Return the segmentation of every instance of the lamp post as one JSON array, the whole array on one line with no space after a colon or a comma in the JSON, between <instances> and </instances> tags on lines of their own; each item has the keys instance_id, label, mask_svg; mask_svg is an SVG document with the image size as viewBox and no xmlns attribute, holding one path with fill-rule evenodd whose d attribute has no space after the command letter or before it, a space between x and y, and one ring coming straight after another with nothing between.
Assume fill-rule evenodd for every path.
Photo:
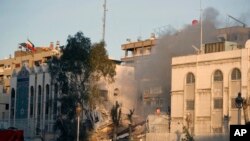
<instances>
[{"instance_id":1,"label":"lamp post","mask_svg":"<svg viewBox=\"0 0 250 141\"><path fill-rule=\"evenodd\" d=\"M235 100L236 107L238 108L238 123L240 126L241 122L241 109L243 105L243 99L241 95L241 92L239 92L238 95Z\"/></svg>"},{"instance_id":2,"label":"lamp post","mask_svg":"<svg viewBox=\"0 0 250 141\"><path fill-rule=\"evenodd\" d=\"M79 132L80 118L80 114L82 110L82 109L79 103L78 103L76 108L77 120L77 141L79 141Z\"/></svg>"}]
</instances>

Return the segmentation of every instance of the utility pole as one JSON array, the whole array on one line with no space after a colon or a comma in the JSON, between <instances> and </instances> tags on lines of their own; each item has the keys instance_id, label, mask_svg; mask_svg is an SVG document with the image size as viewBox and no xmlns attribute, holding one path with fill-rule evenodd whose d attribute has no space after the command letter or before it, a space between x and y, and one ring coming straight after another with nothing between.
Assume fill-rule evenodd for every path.
<instances>
[{"instance_id":1,"label":"utility pole","mask_svg":"<svg viewBox=\"0 0 250 141\"><path fill-rule=\"evenodd\" d=\"M104 7L103 20L103 26L102 37L102 41L106 42L105 41L105 35L106 21L106 11L107 13L106 4L106 0L104 0L103 9Z\"/></svg>"},{"instance_id":2,"label":"utility pole","mask_svg":"<svg viewBox=\"0 0 250 141\"><path fill-rule=\"evenodd\" d=\"M202 21L202 9L201 0L200 1L200 52L202 48L203 38L203 34Z\"/></svg>"}]
</instances>

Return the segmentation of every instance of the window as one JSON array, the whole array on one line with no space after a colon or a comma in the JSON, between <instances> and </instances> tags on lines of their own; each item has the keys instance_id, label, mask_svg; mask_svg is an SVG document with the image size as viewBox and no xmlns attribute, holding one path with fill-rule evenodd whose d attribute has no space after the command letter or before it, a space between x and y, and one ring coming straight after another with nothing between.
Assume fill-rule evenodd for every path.
<instances>
[{"instance_id":1,"label":"window","mask_svg":"<svg viewBox=\"0 0 250 141\"><path fill-rule=\"evenodd\" d=\"M214 109L222 109L223 107L223 99L214 99Z\"/></svg>"},{"instance_id":2,"label":"window","mask_svg":"<svg viewBox=\"0 0 250 141\"><path fill-rule=\"evenodd\" d=\"M5 104L5 110L9 110L9 104Z\"/></svg>"},{"instance_id":3,"label":"window","mask_svg":"<svg viewBox=\"0 0 250 141\"><path fill-rule=\"evenodd\" d=\"M194 100L187 100L186 102L187 106L186 104L186 110L194 110Z\"/></svg>"},{"instance_id":4,"label":"window","mask_svg":"<svg viewBox=\"0 0 250 141\"><path fill-rule=\"evenodd\" d=\"M101 97L106 101L108 100L108 91L106 90L100 90L99 92Z\"/></svg>"},{"instance_id":5,"label":"window","mask_svg":"<svg viewBox=\"0 0 250 141\"><path fill-rule=\"evenodd\" d=\"M187 74L186 83L188 84L195 83L195 78L193 74L194 73L189 73Z\"/></svg>"},{"instance_id":6,"label":"window","mask_svg":"<svg viewBox=\"0 0 250 141\"><path fill-rule=\"evenodd\" d=\"M57 111L57 107L58 93L58 86L56 83L55 85L54 88L55 86L54 99L54 103L53 110L54 114L53 118L56 119Z\"/></svg>"},{"instance_id":7,"label":"window","mask_svg":"<svg viewBox=\"0 0 250 141\"><path fill-rule=\"evenodd\" d=\"M14 113L15 99L15 90L16 89L12 88L11 93L11 113L10 118L13 119L14 119Z\"/></svg>"},{"instance_id":8,"label":"window","mask_svg":"<svg viewBox=\"0 0 250 141\"><path fill-rule=\"evenodd\" d=\"M46 88L46 103L45 114L48 115L49 113L49 109L50 95L49 90L49 86L47 83Z\"/></svg>"},{"instance_id":9,"label":"window","mask_svg":"<svg viewBox=\"0 0 250 141\"><path fill-rule=\"evenodd\" d=\"M38 105L37 109L38 107L37 115L40 116L41 115L41 111L42 105L41 107L42 102L42 98L41 85L39 85L38 88Z\"/></svg>"},{"instance_id":10,"label":"window","mask_svg":"<svg viewBox=\"0 0 250 141\"><path fill-rule=\"evenodd\" d=\"M222 81L223 80L223 76L221 71L220 70L216 70L214 74L214 81Z\"/></svg>"},{"instance_id":11,"label":"window","mask_svg":"<svg viewBox=\"0 0 250 141\"><path fill-rule=\"evenodd\" d=\"M231 80L240 80L241 78L241 73L239 69L235 68L236 69L233 69L231 76Z\"/></svg>"},{"instance_id":12,"label":"window","mask_svg":"<svg viewBox=\"0 0 250 141\"><path fill-rule=\"evenodd\" d=\"M43 62L40 60L36 60L38 61L34 61L35 66L41 66L39 65Z\"/></svg>"},{"instance_id":13,"label":"window","mask_svg":"<svg viewBox=\"0 0 250 141\"><path fill-rule=\"evenodd\" d=\"M34 100L33 102L34 98L34 88L32 85L30 88L30 117L33 117L33 110Z\"/></svg>"}]
</instances>

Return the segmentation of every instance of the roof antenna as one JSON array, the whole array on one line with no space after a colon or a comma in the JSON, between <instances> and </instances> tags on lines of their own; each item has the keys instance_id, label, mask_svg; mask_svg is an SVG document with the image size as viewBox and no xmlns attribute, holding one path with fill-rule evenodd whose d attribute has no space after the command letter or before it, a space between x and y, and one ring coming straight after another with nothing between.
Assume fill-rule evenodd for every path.
<instances>
[{"instance_id":1,"label":"roof antenna","mask_svg":"<svg viewBox=\"0 0 250 141\"><path fill-rule=\"evenodd\" d=\"M202 7L201 0L200 1L200 51L202 48L203 39L203 35L202 22Z\"/></svg>"},{"instance_id":2,"label":"roof antenna","mask_svg":"<svg viewBox=\"0 0 250 141\"><path fill-rule=\"evenodd\" d=\"M103 9L104 7L103 11L104 9L103 18L103 28L102 37L102 41L105 42L105 33L106 19L106 11L107 13L106 4L106 0L104 0Z\"/></svg>"},{"instance_id":3,"label":"roof antenna","mask_svg":"<svg viewBox=\"0 0 250 141\"><path fill-rule=\"evenodd\" d=\"M228 14L228 17L232 19L241 24L242 24L242 27L245 28L246 26L246 24L239 20Z\"/></svg>"}]
</instances>

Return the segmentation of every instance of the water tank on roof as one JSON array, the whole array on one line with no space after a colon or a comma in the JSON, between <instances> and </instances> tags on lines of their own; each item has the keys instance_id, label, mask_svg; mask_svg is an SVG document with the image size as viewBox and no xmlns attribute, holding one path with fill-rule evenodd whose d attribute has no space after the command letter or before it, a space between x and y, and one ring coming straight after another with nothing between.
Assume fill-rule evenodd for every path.
<instances>
[{"instance_id":1,"label":"water tank on roof","mask_svg":"<svg viewBox=\"0 0 250 141\"><path fill-rule=\"evenodd\" d=\"M245 44L245 48L250 48L250 39L248 39Z\"/></svg>"}]
</instances>

